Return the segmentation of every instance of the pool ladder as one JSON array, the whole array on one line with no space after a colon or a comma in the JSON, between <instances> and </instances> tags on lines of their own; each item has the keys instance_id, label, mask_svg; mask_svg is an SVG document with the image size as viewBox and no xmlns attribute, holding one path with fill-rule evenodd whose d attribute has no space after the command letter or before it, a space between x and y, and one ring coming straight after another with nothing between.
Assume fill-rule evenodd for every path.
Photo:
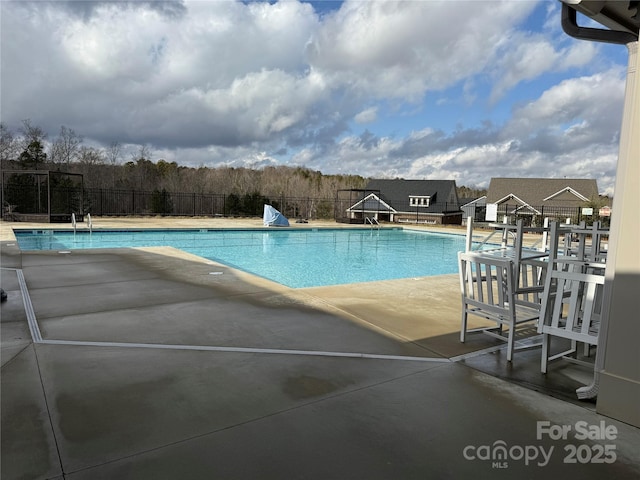
<instances>
[{"instance_id":1,"label":"pool ladder","mask_svg":"<svg viewBox=\"0 0 640 480\"><path fill-rule=\"evenodd\" d=\"M371 229L373 230L374 228L378 229L380 228L380 224L379 223L375 217L365 217L365 224L367 223L371 224Z\"/></svg>"},{"instance_id":2,"label":"pool ladder","mask_svg":"<svg viewBox=\"0 0 640 480\"><path fill-rule=\"evenodd\" d=\"M74 235L75 235L77 228L77 223L75 213L71 213L71 222L73 227ZM87 224L90 234L92 234L92 221L90 213L88 213L87 216Z\"/></svg>"}]
</instances>

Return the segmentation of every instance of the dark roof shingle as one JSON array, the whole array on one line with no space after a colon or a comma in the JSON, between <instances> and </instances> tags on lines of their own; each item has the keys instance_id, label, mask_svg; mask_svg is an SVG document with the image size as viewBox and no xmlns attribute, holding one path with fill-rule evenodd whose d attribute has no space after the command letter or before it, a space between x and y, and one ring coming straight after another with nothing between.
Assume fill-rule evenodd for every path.
<instances>
[{"instance_id":1,"label":"dark roof shingle","mask_svg":"<svg viewBox=\"0 0 640 480\"><path fill-rule=\"evenodd\" d=\"M456 185L454 180L415 180L393 179L373 179L368 182L366 189L371 190L379 190L382 199L398 211L405 211L409 205L409 196L429 196L436 201L432 206L425 210L432 212L453 211L459 210L459 204L456 191Z\"/></svg>"},{"instance_id":2,"label":"dark roof shingle","mask_svg":"<svg viewBox=\"0 0 640 480\"><path fill-rule=\"evenodd\" d=\"M549 198L569 188L573 190L587 199L598 198L598 192L597 183L595 179L571 179L539 178L492 178L489 187L487 195L487 204L496 203L511 195L515 195L521 200L526 203L533 206L540 206L554 203ZM580 198L576 196L576 201Z\"/></svg>"}]
</instances>

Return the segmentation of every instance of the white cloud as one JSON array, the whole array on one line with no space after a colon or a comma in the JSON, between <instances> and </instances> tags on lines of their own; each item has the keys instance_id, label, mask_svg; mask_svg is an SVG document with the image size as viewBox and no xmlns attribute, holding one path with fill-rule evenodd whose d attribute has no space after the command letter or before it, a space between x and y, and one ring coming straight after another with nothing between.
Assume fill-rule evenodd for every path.
<instances>
[{"instance_id":1,"label":"white cloud","mask_svg":"<svg viewBox=\"0 0 640 480\"><path fill-rule=\"evenodd\" d=\"M548 89L537 99L515 110L512 118L502 134L522 138L526 138L543 129L554 131L558 134L565 133L564 141L568 141L577 133L586 129L566 128L579 122L590 130L585 142L593 144L600 143L605 140L609 142L615 141L613 134L619 129L621 118L621 107L623 102L625 83L623 68L616 68L608 71L585 77L567 79Z\"/></svg>"},{"instance_id":2,"label":"white cloud","mask_svg":"<svg viewBox=\"0 0 640 480\"><path fill-rule=\"evenodd\" d=\"M70 127L95 144L117 141L134 145L149 144L157 157L189 165L258 165L284 161L332 173L337 172L390 177L454 178L463 184L484 184L494 174L527 176L591 174L597 170L602 181L611 186L624 87L624 68L603 57L599 45L569 39L560 31L558 5L538 2L487 2L385 1L347 0L339 10L319 17L310 4L292 0L273 3L220 1L183 2L1 2L1 73L2 121L16 128L25 117L55 136L62 124ZM504 105L509 92L525 82L526 86L516 105ZM441 112L461 125L454 131L441 125ZM549 72L562 79L543 86L535 82ZM540 27L526 21L535 12L542 17ZM385 134L358 133L362 125Z\"/></svg>"},{"instance_id":3,"label":"white cloud","mask_svg":"<svg viewBox=\"0 0 640 480\"><path fill-rule=\"evenodd\" d=\"M233 143L263 139L270 133L278 133L296 124L305 114L305 104L321 101L322 81L304 65L304 46L318 21L310 5L293 2L248 5L224 1L187 3L187 14L177 17L167 16L148 8L127 8L118 2L97 4L88 19L75 16L55 3L36 2L26 5L3 5L3 38L17 38L3 55L3 63L12 65L3 70L3 91L24 92L24 96L3 95L3 117L15 120L29 116L53 129L56 121L83 125L88 134L98 135L104 127L103 116L109 117L113 135L122 135L124 130L141 141L161 144L171 128L170 138L179 145L182 134L188 143L194 140L193 130L201 133L200 145L209 142ZM212 126L227 125L223 130L231 137L226 142L196 126L202 123ZM34 66L42 68L42 74L33 74ZM43 111L36 107L44 104L48 107ZM163 132L154 137L153 131Z\"/></svg>"},{"instance_id":4,"label":"white cloud","mask_svg":"<svg viewBox=\"0 0 640 480\"><path fill-rule=\"evenodd\" d=\"M602 193L613 194L618 146L617 134L621 119L621 108L624 92L624 68L616 68L609 71L585 77L568 79L546 90L536 99L515 110L509 122L498 132L490 125L478 130L460 130L448 135L431 127L416 131L402 139L367 138L367 143L356 137L345 138L336 149L327 154L332 160L324 165L335 171L346 166L357 173L375 177L399 176L406 178L455 179L461 184L487 187L491 176L571 178L596 178Z\"/></svg>"},{"instance_id":5,"label":"white cloud","mask_svg":"<svg viewBox=\"0 0 640 480\"><path fill-rule=\"evenodd\" d=\"M532 2L504 2L493 4L488 8L481 2L385 2L379 1L365 2L356 0L347 2L339 12L329 18L318 31L308 49L311 64L331 77L336 84L345 85L357 94L367 93L382 97L400 97L410 100L419 100L426 90L444 89L473 74L482 71L494 57L502 32L510 29L526 16L536 4Z\"/></svg>"},{"instance_id":6,"label":"white cloud","mask_svg":"<svg viewBox=\"0 0 640 480\"><path fill-rule=\"evenodd\" d=\"M495 81L491 95L490 101L495 103L505 92L521 82L534 79L547 72L562 71L575 67L585 66L593 59L597 52L597 48L593 42L573 42L566 48L557 48L554 40L539 34L528 34L516 33L502 46L503 54L494 67Z\"/></svg>"},{"instance_id":7,"label":"white cloud","mask_svg":"<svg viewBox=\"0 0 640 480\"><path fill-rule=\"evenodd\" d=\"M377 118L377 107L370 107L356 114L354 118L355 122L360 124L373 123Z\"/></svg>"}]
</instances>

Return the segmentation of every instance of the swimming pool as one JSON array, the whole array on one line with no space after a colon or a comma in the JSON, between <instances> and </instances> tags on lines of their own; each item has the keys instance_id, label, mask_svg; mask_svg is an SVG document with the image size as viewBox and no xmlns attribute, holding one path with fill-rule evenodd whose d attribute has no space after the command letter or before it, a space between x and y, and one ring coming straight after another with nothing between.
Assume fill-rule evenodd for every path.
<instances>
[{"instance_id":1,"label":"swimming pool","mask_svg":"<svg viewBox=\"0 0 640 480\"><path fill-rule=\"evenodd\" d=\"M288 230L216 230L212 229L190 230L124 230L81 232L50 230L16 230L15 234L21 250L60 250L131 247L169 246L272 280L292 288L322 286L457 273L457 252L466 248L464 235L443 234L399 229L312 229Z\"/></svg>"}]
</instances>

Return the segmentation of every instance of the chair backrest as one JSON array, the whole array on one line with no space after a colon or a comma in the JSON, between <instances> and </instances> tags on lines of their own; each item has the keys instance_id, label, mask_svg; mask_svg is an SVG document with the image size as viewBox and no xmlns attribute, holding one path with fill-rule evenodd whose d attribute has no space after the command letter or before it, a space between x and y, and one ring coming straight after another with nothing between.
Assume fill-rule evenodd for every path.
<instances>
[{"instance_id":1,"label":"chair backrest","mask_svg":"<svg viewBox=\"0 0 640 480\"><path fill-rule=\"evenodd\" d=\"M539 308L542 298L544 290L544 283L549 263L541 260L523 260L518 264L513 266L516 270L514 277L516 283L514 287L514 292L517 301L521 304L532 307Z\"/></svg>"},{"instance_id":2,"label":"chair backrest","mask_svg":"<svg viewBox=\"0 0 640 480\"><path fill-rule=\"evenodd\" d=\"M604 276L588 273L558 270L553 269L547 274L540 314L539 332L595 345L598 339L602 291L604 283Z\"/></svg>"},{"instance_id":3,"label":"chair backrest","mask_svg":"<svg viewBox=\"0 0 640 480\"><path fill-rule=\"evenodd\" d=\"M459 252L461 293L466 302L480 306L486 307L496 313L511 307L509 300L513 295L514 287L514 276L513 259L501 257L493 257L479 253Z\"/></svg>"},{"instance_id":4,"label":"chair backrest","mask_svg":"<svg viewBox=\"0 0 640 480\"><path fill-rule=\"evenodd\" d=\"M591 246L588 257L591 261L600 262L605 262L607 257L608 242L609 236L609 229L602 227L600 222L594 222L592 229L591 240Z\"/></svg>"},{"instance_id":5,"label":"chair backrest","mask_svg":"<svg viewBox=\"0 0 640 480\"><path fill-rule=\"evenodd\" d=\"M602 227L600 222L596 221L591 227L587 227L583 221L577 226L572 227L565 235L563 256L572 256L580 260L585 260L603 262L606 260L607 248L606 242L609 236L609 229Z\"/></svg>"},{"instance_id":6,"label":"chair backrest","mask_svg":"<svg viewBox=\"0 0 640 480\"><path fill-rule=\"evenodd\" d=\"M514 260L516 283L516 292L521 300L528 302L533 306L540 303L544 287L544 282L547 270L553 265L558 252L557 244L559 227L557 222L545 220L545 227L529 228L523 228L521 219L518 223ZM542 233L542 240L537 250L546 255L530 258L523 254L524 247L524 233Z\"/></svg>"}]
</instances>

